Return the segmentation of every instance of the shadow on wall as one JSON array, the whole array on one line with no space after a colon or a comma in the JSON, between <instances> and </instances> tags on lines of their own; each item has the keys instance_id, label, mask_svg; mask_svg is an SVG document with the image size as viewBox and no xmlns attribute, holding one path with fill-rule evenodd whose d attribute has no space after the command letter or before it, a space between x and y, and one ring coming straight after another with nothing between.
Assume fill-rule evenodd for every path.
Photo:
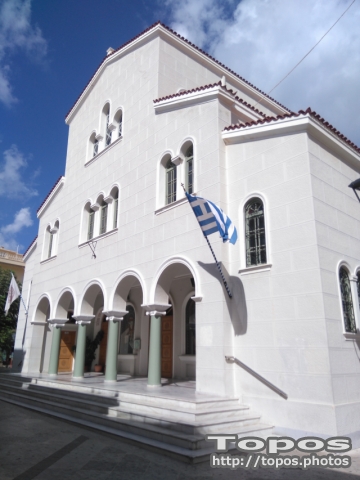
<instances>
[{"instance_id":1,"label":"shadow on wall","mask_svg":"<svg viewBox=\"0 0 360 480\"><path fill-rule=\"evenodd\" d=\"M243 285L239 277L234 276L230 276L224 265L220 262L224 276L232 294L232 298L229 298L223 283L222 279L215 263L208 263L198 262L198 265L219 281L223 289L224 298L225 298L230 318L233 325L235 336L244 335L247 331L247 317L248 319L245 294Z\"/></svg>"},{"instance_id":2,"label":"shadow on wall","mask_svg":"<svg viewBox=\"0 0 360 480\"><path fill-rule=\"evenodd\" d=\"M26 352L25 350L15 349L13 353L13 359L11 372L14 373L21 373L23 365L25 354L26 356Z\"/></svg>"}]
</instances>

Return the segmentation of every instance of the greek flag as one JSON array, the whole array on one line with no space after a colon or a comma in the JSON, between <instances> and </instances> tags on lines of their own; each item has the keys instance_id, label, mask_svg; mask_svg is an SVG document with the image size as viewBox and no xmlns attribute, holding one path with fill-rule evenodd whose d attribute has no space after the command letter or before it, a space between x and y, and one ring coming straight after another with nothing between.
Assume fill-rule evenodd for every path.
<instances>
[{"instance_id":1,"label":"greek flag","mask_svg":"<svg viewBox=\"0 0 360 480\"><path fill-rule=\"evenodd\" d=\"M237 231L234 225L230 219L223 211L223 210L213 203L212 202L201 197L197 197L186 192L186 195L202 230L205 236L211 235L212 233L219 232L224 242L228 241L232 244L235 244L237 240Z\"/></svg>"}]
</instances>

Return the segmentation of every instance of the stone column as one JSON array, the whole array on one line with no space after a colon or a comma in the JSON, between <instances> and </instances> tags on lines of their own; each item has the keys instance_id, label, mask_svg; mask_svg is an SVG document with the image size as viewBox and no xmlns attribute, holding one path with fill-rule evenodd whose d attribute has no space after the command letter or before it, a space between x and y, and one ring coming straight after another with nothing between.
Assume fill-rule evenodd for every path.
<instances>
[{"instance_id":1,"label":"stone column","mask_svg":"<svg viewBox=\"0 0 360 480\"><path fill-rule=\"evenodd\" d=\"M60 350L61 332L61 328L69 319L58 319L55 318L47 320L49 321L47 322L53 326L53 330L51 350L50 355L49 368L48 373L51 375L57 375L58 371L59 354Z\"/></svg>"},{"instance_id":2,"label":"stone column","mask_svg":"<svg viewBox=\"0 0 360 480\"><path fill-rule=\"evenodd\" d=\"M86 326L89 325L94 317L94 315L89 316L87 315L78 315L73 317L76 321L78 328L76 346L75 364L73 376L75 378L84 377L85 356L86 344Z\"/></svg>"},{"instance_id":3,"label":"stone column","mask_svg":"<svg viewBox=\"0 0 360 480\"><path fill-rule=\"evenodd\" d=\"M106 359L105 382L117 382L117 366L118 348L119 328L119 324L123 318L127 313L127 311L109 311L105 312L106 318L109 323L106 355Z\"/></svg>"},{"instance_id":4,"label":"stone column","mask_svg":"<svg viewBox=\"0 0 360 480\"><path fill-rule=\"evenodd\" d=\"M148 381L147 383L149 387L156 387L161 386L161 317L166 315L166 311L171 305L163 305L155 304L153 305L146 305L142 306L146 309L146 314L150 316L150 332L149 353L148 376Z\"/></svg>"}]
</instances>

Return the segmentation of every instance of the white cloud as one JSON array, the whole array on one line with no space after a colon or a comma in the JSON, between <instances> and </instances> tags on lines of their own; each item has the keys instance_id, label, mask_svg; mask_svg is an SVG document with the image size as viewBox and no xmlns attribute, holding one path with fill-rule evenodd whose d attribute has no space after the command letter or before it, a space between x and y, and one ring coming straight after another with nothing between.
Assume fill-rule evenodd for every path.
<instances>
[{"instance_id":1,"label":"white cloud","mask_svg":"<svg viewBox=\"0 0 360 480\"><path fill-rule=\"evenodd\" d=\"M15 215L14 219L12 223L0 228L0 245L11 250L16 250L18 246L21 248L22 246L18 244L16 240L15 235L20 232L23 228L31 226L33 223L30 212L30 208L21 208Z\"/></svg>"},{"instance_id":2,"label":"white cloud","mask_svg":"<svg viewBox=\"0 0 360 480\"><path fill-rule=\"evenodd\" d=\"M169 14L171 28L206 50L213 56L262 90L267 92L290 71L293 66L307 53L340 16L353 0L256 0L167 0L166 4ZM306 109L309 105L352 140L360 145L360 95L358 94L360 74L360 2L355 2L347 13L305 60L271 95L292 110Z\"/></svg>"},{"instance_id":3,"label":"white cloud","mask_svg":"<svg viewBox=\"0 0 360 480\"><path fill-rule=\"evenodd\" d=\"M31 26L31 0L0 0L0 101L9 106L16 102L17 100L13 93L9 80L9 74L10 68L7 62L12 53L19 49L24 51L32 61L39 62L44 58L47 52L47 42L42 36L41 30L36 26Z\"/></svg>"},{"instance_id":4,"label":"white cloud","mask_svg":"<svg viewBox=\"0 0 360 480\"><path fill-rule=\"evenodd\" d=\"M4 196L8 198L28 198L32 196L36 196L38 194L36 190L32 188L22 179L21 170L27 166L27 162L23 154L18 149L16 145L12 145L10 149L4 151L4 162L0 169L0 196Z\"/></svg>"}]
</instances>

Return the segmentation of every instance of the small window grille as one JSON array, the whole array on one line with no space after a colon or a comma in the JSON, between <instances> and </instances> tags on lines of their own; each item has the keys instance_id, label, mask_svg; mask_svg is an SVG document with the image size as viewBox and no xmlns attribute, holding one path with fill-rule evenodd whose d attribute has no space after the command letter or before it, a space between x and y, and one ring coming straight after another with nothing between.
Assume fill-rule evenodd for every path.
<instances>
[{"instance_id":1,"label":"small window grille","mask_svg":"<svg viewBox=\"0 0 360 480\"><path fill-rule=\"evenodd\" d=\"M48 258L51 258L52 254L53 242L53 238L54 234L53 233L49 233L49 239L48 254Z\"/></svg>"},{"instance_id":2,"label":"small window grille","mask_svg":"<svg viewBox=\"0 0 360 480\"><path fill-rule=\"evenodd\" d=\"M169 160L166 166L166 204L169 204L176 201L176 186L177 180L176 182L177 177L176 166Z\"/></svg>"},{"instance_id":3,"label":"small window grille","mask_svg":"<svg viewBox=\"0 0 360 480\"><path fill-rule=\"evenodd\" d=\"M88 233L88 240L92 239L93 238L94 230L94 223L95 213L94 211L90 211L89 216Z\"/></svg>"},{"instance_id":4,"label":"small window grille","mask_svg":"<svg viewBox=\"0 0 360 480\"><path fill-rule=\"evenodd\" d=\"M97 139L94 139L93 148L93 157L95 157L98 153L98 151L99 143Z\"/></svg>"},{"instance_id":5,"label":"small window grille","mask_svg":"<svg viewBox=\"0 0 360 480\"><path fill-rule=\"evenodd\" d=\"M265 224L263 204L260 199L252 199L247 204L245 208L245 225L246 247L246 265L249 266L265 264L267 260L266 251Z\"/></svg>"},{"instance_id":6,"label":"small window grille","mask_svg":"<svg viewBox=\"0 0 360 480\"><path fill-rule=\"evenodd\" d=\"M106 232L107 222L107 214L108 206L106 203L101 206L100 229L100 234L102 234Z\"/></svg>"},{"instance_id":7,"label":"small window grille","mask_svg":"<svg viewBox=\"0 0 360 480\"><path fill-rule=\"evenodd\" d=\"M109 128L109 112L106 116L106 146L109 146L111 143L111 132Z\"/></svg>"},{"instance_id":8,"label":"small window grille","mask_svg":"<svg viewBox=\"0 0 360 480\"><path fill-rule=\"evenodd\" d=\"M114 213L113 222L114 228L117 228L118 209L118 198L117 196L114 200Z\"/></svg>"},{"instance_id":9,"label":"small window grille","mask_svg":"<svg viewBox=\"0 0 360 480\"><path fill-rule=\"evenodd\" d=\"M351 333L356 333L356 325L352 298L350 281L348 273L344 267L341 267L339 271L339 276L341 295L343 314L344 319L345 331Z\"/></svg>"},{"instance_id":10,"label":"small window grille","mask_svg":"<svg viewBox=\"0 0 360 480\"><path fill-rule=\"evenodd\" d=\"M186 355L196 355L196 324L195 317L196 319L195 312L195 302L190 298L186 306Z\"/></svg>"},{"instance_id":11,"label":"small window grille","mask_svg":"<svg viewBox=\"0 0 360 480\"><path fill-rule=\"evenodd\" d=\"M189 194L193 193L193 146L191 145L188 149L185 156L186 164L186 178L187 190Z\"/></svg>"}]
</instances>

